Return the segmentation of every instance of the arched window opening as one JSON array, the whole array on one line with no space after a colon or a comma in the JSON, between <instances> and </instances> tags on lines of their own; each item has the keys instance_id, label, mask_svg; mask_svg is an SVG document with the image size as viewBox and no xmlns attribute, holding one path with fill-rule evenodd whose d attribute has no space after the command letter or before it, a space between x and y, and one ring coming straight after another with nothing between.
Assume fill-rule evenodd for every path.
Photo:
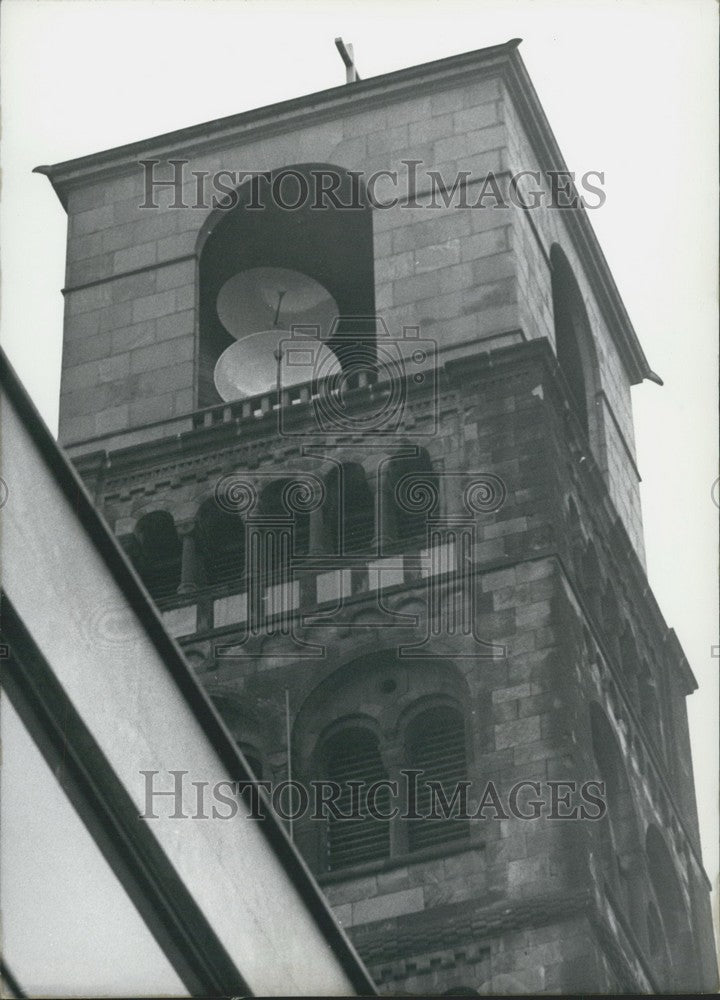
<instances>
[{"instance_id":1,"label":"arched window opening","mask_svg":"<svg viewBox=\"0 0 720 1000\"><path fill-rule=\"evenodd\" d=\"M459 782L467 780L466 741L464 719L459 711L449 706L439 706L426 710L412 720L406 734L406 759L408 768L423 772L418 776L415 795L411 784L410 790L409 811L426 818L433 812L441 812L427 783L432 782L444 793L446 801L451 802ZM469 836L468 821L453 815L446 819L428 818L408 819L408 844L411 851L464 840Z\"/></svg>"},{"instance_id":2,"label":"arched window opening","mask_svg":"<svg viewBox=\"0 0 720 1000\"><path fill-rule=\"evenodd\" d=\"M367 551L372 545L375 523L375 502L367 481L365 470L359 463L347 462L337 466L333 466L325 477L326 495L323 507L323 524L331 552L340 554Z\"/></svg>"},{"instance_id":3,"label":"arched window opening","mask_svg":"<svg viewBox=\"0 0 720 1000\"><path fill-rule=\"evenodd\" d=\"M257 509L257 519L259 523L265 522L268 528L275 527L282 530L283 525L292 525L292 534L293 538L292 551L295 555L306 555L309 547L309 513L293 507L292 498L296 481L291 477L283 477L268 483L261 493ZM285 558L291 554L288 547ZM282 552L277 555L282 559Z\"/></svg>"},{"instance_id":4,"label":"arched window opening","mask_svg":"<svg viewBox=\"0 0 720 1000\"><path fill-rule=\"evenodd\" d=\"M589 393L593 391L595 354L590 327L581 292L565 255L556 243L550 252L552 293L557 358L569 392L571 406L585 433L589 437Z\"/></svg>"},{"instance_id":5,"label":"arched window opening","mask_svg":"<svg viewBox=\"0 0 720 1000\"><path fill-rule=\"evenodd\" d=\"M156 511L142 516L135 527L135 537L138 545L131 548L135 554L137 570L150 595L156 600L170 597L176 594L180 583L182 546L171 514L166 511Z\"/></svg>"},{"instance_id":6,"label":"arched window opening","mask_svg":"<svg viewBox=\"0 0 720 1000\"><path fill-rule=\"evenodd\" d=\"M423 543L426 538L428 517L437 513L438 501L438 479L428 452L423 448L418 448L413 455L397 455L387 462L383 473L385 486L382 498L381 509L383 536L386 542L403 545L409 542Z\"/></svg>"},{"instance_id":7,"label":"arched window opening","mask_svg":"<svg viewBox=\"0 0 720 1000\"><path fill-rule=\"evenodd\" d=\"M201 550L203 558L204 582L211 586L230 583L241 580L245 574L245 529L243 520L239 515L230 513L222 509L212 497L201 505L196 519Z\"/></svg>"},{"instance_id":8,"label":"arched window opening","mask_svg":"<svg viewBox=\"0 0 720 1000\"><path fill-rule=\"evenodd\" d=\"M363 726L348 726L327 739L323 747L322 756L325 772L329 780L338 783L340 794L336 801L337 810L345 816L358 815L355 819L335 818L332 813L328 816L325 857L327 871L334 871L356 865L389 857L390 851L390 824L381 816L389 811L389 791L382 787L376 795L373 808L368 812L367 792L375 782L386 780L387 775L375 734Z\"/></svg>"},{"instance_id":9,"label":"arched window opening","mask_svg":"<svg viewBox=\"0 0 720 1000\"><path fill-rule=\"evenodd\" d=\"M379 813L395 813L387 822L380 818L334 821L328 815L328 824L313 822L306 816L295 825L296 844L317 871L336 870L393 857L408 859L410 826L430 824L405 818L405 792L409 783L401 772L408 768L425 771L427 779L439 781L448 802L453 802L457 781L466 780L466 728L461 708L470 694L462 671L446 659L400 659L395 645L367 651L339 667L308 693L296 713L292 734L293 772L306 782L325 778L340 783L342 797L335 804L345 814L350 813L353 800L351 781L365 784L355 796L362 813L367 813L367 788L375 782L390 780L399 786L386 798L386 790L379 788L376 804ZM459 842L459 830L469 837L469 822L456 818L447 820L430 820L434 829L446 830L441 842ZM432 832L427 832L425 841L432 846ZM422 847L422 834L414 842Z\"/></svg>"},{"instance_id":10,"label":"arched window opening","mask_svg":"<svg viewBox=\"0 0 720 1000\"><path fill-rule=\"evenodd\" d=\"M221 209L208 220L202 235L199 270L200 303L198 406L202 407L268 392L276 387L278 342L290 336L293 326L317 327L322 346L315 355L302 381L308 381L322 373L312 370L322 353L332 353L345 369L345 353L360 342L374 355L375 334L374 259L371 211L361 181L345 168L328 164L302 164L280 168L267 177L260 175L250 178L233 193L234 206ZM331 186L333 195L321 194ZM289 367L284 376L294 374Z\"/></svg>"}]
</instances>

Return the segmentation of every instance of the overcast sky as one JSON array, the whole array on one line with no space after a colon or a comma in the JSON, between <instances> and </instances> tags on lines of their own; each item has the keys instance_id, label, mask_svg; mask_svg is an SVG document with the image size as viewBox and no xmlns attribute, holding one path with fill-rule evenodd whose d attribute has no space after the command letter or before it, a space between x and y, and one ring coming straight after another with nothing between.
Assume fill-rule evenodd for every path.
<instances>
[{"instance_id":1,"label":"overcast sky","mask_svg":"<svg viewBox=\"0 0 720 1000\"><path fill-rule=\"evenodd\" d=\"M46 179L31 173L32 168L337 85L345 73L332 41L337 34L352 42L363 78L521 36L521 52L570 169L604 171L606 202L590 217L652 368L666 381L663 388L647 383L633 390L650 581L668 623L676 628L701 687L688 701L706 868L717 885L717 656L717 512L710 495L717 472L716 4L711 0L583 0L519 0L456 2L279 3L143 0L5 0L2 6L2 298L0 319L4 347L53 432L57 426L66 218ZM7 711L4 719L5 795L16 795L23 768L37 795L44 791L41 821L22 824L22 851L15 836L3 846L4 915L8 955L28 992L89 991L78 954L96 967L91 990L117 992L131 975L133 993L174 989L173 978L131 913L101 918L99 881L84 878L91 846L82 851L66 809L52 804L51 779L31 757ZM33 874L32 857L54 858ZM79 898L86 898L85 921L76 917ZM58 841L74 845L62 861ZM26 817L37 815L26 798Z\"/></svg>"}]
</instances>

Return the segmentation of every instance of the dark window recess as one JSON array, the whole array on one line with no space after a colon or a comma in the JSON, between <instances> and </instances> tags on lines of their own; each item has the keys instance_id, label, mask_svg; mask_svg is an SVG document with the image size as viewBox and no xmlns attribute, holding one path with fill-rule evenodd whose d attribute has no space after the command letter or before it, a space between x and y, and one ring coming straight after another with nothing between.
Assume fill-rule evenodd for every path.
<instances>
[{"instance_id":1,"label":"dark window recess","mask_svg":"<svg viewBox=\"0 0 720 1000\"><path fill-rule=\"evenodd\" d=\"M260 497L257 515L260 523L266 522L266 530L272 535L277 535L277 546L267 550L270 566L286 561L290 553L286 551L286 542L280 538L285 532L292 530L293 545L292 550L294 555L307 555L309 544L309 514L293 505L293 499L301 487L302 481L287 477L272 481L265 486ZM270 556L271 551L275 554Z\"/></svg>"},{"instance_id":2,"label":"dark window recess","mask_svg":"<svg viewBox=\"0 0 720 1000\"><path fill-rule=\"evenodd\" d=\"M375 358L373 212L356 175L334 164L306 163L278 168L273 179L258 175L237 188L233 209L220 209L206 221L206 237L199 255L199 282L198 407L206 407L222 402L213 378L216 363L225 349L233 343L233 335L223 326L217 308L219 292L230 278L256 267L281 268L301 273L324 287L337 305L340 321L334 339L327 344L335 352L345 371L351 370L358 344L366 345L371 359ZM321 211L314 210L312 197L290 212L272 195L274 181L286 168L303 178L310 191L317 190L316 180L321 170L340 182L335 196L339 205L354 205L352 212L329 205ZM290 178L282 187L283 198L295 198L296 186ZM262 206L263 211L247 211L252 200Z\"/></svg>"},{"instance_id":3,"label":"dark window recess","mask_svg":"<svg viewBox=\"0 0 720 1000\"><path fill-rule=\"evenodd\" d=\"M438 478L428 453L424 448L419 448L416 456L396 456L387 463L387 480L390 492L386 500L388 508L383 515L390 520L384 526L385 534L401 544L411 541L425 541L428 516L437 514L437 504ZM427 504L416 501L426 495L429 500Z\"/></svg>"},{"instance_id":4,"label":"dark window recess","mask_svg":"<svg viewBox=\"0 0 720 1000\"><path fill-rule=\"evenodd\" d=\"M157 600L176 595L180 583L181 567L181 543L171 515L163 510L143 516L135 528L135 544L127 548L142 580L151 596Z\"/></svg>"},{"instance_id":5,"label":"dark window recess","mask_svg":"<svg viewBox=\"0 0 720 1000\"><path fill-rule=\"evenodd\" d=\"M593 343L593 337L582 295L567 258L556 243L551 249L551 277L556 349L557 358L569 393L569 402L587 436L589 432L589 394L592 390L592 368L597 365Z\"/></svg>"},{"instance_id":6,"label":"dark window recess","mask_svg":"<svg viewBox=\"0 0 720 1000\"><path fill-rule=\"evenodd\" d=\"M223 510L213 498L204 502L199 509L197 519L198 540L203 559L205 582L210 586L228 583L239 580L245 575L245 526L241 517Z\"/></svg>"},{"instance_id":7,"label":"dark window recess","mask_svg":"<svg viewBox=\"0 0 720 1000\"><path fill-rule=\"evenodd\" d=\"M324 749L325 771L329 779L341 785L341 795L336 801L337 809L346 816L355 813L362 818L338 819L328 816L326 844L326 867L330 872L366 862L387 858L390 852L390 834L388 821L368 814L366 803L367 790L373 783L388 778L380 754L377 738L368 730L358 727L344 729L326 742ZM381 813L389 812L389 791L382 788L375 799L376 810ZM349 782L365 782L359 793L355 792L355 801Z\"/></svg>"},{"instance_id":8,"label":"dark window recess","mask_svg":"<svg viewBox=\"0 0 720 1000\"><path fill-rule=\"evenodd\" d=\"M323 519L332 553L366 552L372 544L375 522L375 502L367 481L365 471L359 463L345 463L341 466L334 466L325 479L326 496L323 508Z\"/></svg>"},{"instance_id":9,"label":"dark window recess","mask_svg":"<svg viewBox=\"0 0 720 1000\"><path fill-rule=\"evenodd\" d=\"M459 712L449 707L439 707L424 712L413 721L408 733L406 746L408 766L423 772L417 779L416 795L410 787L410 809L425 817L429 814L433 805L432 793L426 782L439 782L447 800L451 802L459 781L467 781L464 722ZM408 819L408 844L411 851L467 839L469 832L468 821L458 818L456 805L450 818ZM435 812L442 814L435 792Z\"/></svg>"}]
</instances>

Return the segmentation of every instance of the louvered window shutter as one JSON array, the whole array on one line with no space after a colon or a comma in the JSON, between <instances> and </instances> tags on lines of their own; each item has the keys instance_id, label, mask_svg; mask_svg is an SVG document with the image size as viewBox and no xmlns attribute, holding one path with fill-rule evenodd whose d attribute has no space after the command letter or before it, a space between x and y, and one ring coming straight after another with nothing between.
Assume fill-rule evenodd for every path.
<instances>
[{"instance_id":1,"label":"louvered window shutter","mask_svg":"<svg viewBox=\"0 0 720 1000\"><path fill-rule=\"evenodd\" d=\"M363 863L388 857L390 848L389 822L367 814L366 803L367 788L375 782L387 778L376 736L368 730L360 727L352 727L344 730L334 736L325 744L324 753L327 777L341 786L342 792L336 804L342 814L347 815L353 812L352 789L346 784L350 781L366 782L359 799L361 819L338 819L328 816L326 848L326 868L332 871ZM377 809L384 814L388 811L388 793L383 789L376 797Z\"/></svg>"},{"instance_id":2,"label":"louvered window shutter","mask_svg":"<svg viewBox=\"0 0 720 1000\"><path fill-rule=\"evenodd\" d=\"M414 720L408 732L406 743L408 767L424 772L417 777L417 795L411 797L410 806L421 816L428 816L432 807L432 796L426 782L431 781L440 783L447 799L450 802L459 782L467 780L464 722L460 712L448 707L440 707L424 712ZM441 844L461 841L467 838L469 833L468 821L456 817L457 806L449 819L408 819L408 842L411 852Z\"/></svg>"}]
</instances>

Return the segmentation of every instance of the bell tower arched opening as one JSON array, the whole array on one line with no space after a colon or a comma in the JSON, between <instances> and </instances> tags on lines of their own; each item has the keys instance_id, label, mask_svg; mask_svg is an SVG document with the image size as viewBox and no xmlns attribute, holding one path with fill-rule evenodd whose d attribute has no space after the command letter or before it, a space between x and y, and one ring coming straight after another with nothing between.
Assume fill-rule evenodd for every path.
<instances>
[{"instance_id":1,"label":"bell tower arched opening","mask_svg":"<svg viewBox=\"0 0 720 1000\"><path fill-rule=\"evenodd\" d=\"M317 327L325 356L329 350L343 369L347 367L353 343L361 340L365 349L375 343L375 312L372 214L359 178L343 167L325 164L300 164L251 177L232 194L233 207L217 209L205 224L199 243L199 338L197 399L199 408L250 396L275 389L279 343L291 336L292 327ZM332 198L327 182L332 181Z\"/></svg>"}]
</instances>

